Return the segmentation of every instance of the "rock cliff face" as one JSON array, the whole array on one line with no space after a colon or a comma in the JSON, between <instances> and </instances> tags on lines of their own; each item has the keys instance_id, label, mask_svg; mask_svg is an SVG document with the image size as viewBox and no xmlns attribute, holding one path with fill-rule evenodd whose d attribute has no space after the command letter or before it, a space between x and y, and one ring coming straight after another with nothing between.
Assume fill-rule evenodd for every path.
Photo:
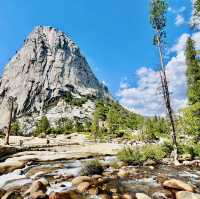
<instances>
[{"instance_id":1,"label":"rock cliff face","mask_svg":"<svg viewBox=\"0 0 200 199\"><path fill-rule=\"evenodd\" d=\"M35 120L42 115L46 115L53 122L61 117L67 117L71 118L76 117L81 118L90 117L94 109L94 103L96 99L101 98L107 99L111 98L107 89L103 84L98 81L87 62L84 56L82 56L77 45L62 32L54 28L40 26L35 28L24 42L24 46L10 61L6 66L1 80L0 81L0 127L7 125L9 115L8 106L8 96L16 97L15 108L15 116L33 126Z\"/></svg>"}]
</instances>

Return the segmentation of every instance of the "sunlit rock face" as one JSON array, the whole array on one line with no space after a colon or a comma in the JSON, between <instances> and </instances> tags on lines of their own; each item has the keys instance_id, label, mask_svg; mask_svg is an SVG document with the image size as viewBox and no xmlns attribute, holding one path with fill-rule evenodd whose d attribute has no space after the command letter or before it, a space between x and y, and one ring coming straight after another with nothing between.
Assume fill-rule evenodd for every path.
<instances>
[{"instance_id":1,"label":"sunlit rock face","mask_svg":"<svg viewBox=\"0 0 200 199\"><path fill-rule=\"evenodd\" d=\"M15 110L15 115L22 120L28 116L33 123L37 117L45 114L53 121L61 117L80 117L78 118L90 117L94 109L94 101L99 98L107 99L111 98L107 88L103 84L98 81L87 62L85 58L81 53L77 45L62 32L54 28L50 27L39 26L35 28L24 42L24 46L22 48L10 61L6 66L0 84L0 127L1 127L7 124L9 115L8 106L8 96L16 97ZM73 98L84 99L81 105L77 106L71 105L65 100L69 95Z\"/></svg>"}]
</instances>

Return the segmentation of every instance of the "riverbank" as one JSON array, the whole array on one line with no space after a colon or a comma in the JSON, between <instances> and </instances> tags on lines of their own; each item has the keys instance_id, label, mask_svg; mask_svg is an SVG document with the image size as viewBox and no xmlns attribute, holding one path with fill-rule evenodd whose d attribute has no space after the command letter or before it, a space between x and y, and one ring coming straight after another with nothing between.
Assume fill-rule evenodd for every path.
<instances>
[{"instance_id":1,"label":"riverbank","mask_svg":"<svg viewBox=\"0 0 200 199\"><path fill-rule=\"evenodd\" d=\"M200 174L198 164L186 166L182 165L177 167L172 165L164 160L159 164L153 161L146 162L143 166L129 166L124 163L117 160L116 153L127 145L122 144L104 143L95 143L87 139L84 135L73 134L71 135L62 135L52 138L48 138L48 145L47 138L35 138L11 136L11 147L1 145L0 149L0 154L4 157L2 162L0 162L0 198L5 199L16 199L27 198L38 199L42 198L51 199L133 199L184 199L189 198L200 199ZM82 176L81 170L87 163L95 159L99 160L103 167L103 174L93 175ZM23 145L19 147L20 139L23 139Z\"/></svg>"}]
</instances>

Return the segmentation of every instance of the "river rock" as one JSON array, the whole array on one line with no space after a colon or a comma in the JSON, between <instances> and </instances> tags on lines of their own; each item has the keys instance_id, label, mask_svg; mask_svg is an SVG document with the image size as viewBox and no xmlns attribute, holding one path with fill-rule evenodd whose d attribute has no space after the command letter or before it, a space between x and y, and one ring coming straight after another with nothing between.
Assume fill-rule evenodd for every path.
<instances>
[{"instance_id":1,"label":"river rock","mask_svg":"<svg viewBox=\"0 0 200 199\"><path fill-rule=\"evenodd\" d=\"M6 174L11 172L17 169L21 169L25 167L26 162L24 161L9 160L1 163L0 164L0 175Z\"/></svg>"},{"instance_id":2,"label":"river rock","mask_svg":"<svg viewBox=\"0 0 200 199\"><path fill-rule=\"evenodd\" d=\"M121 198L124 199L133 199L133 196L132 195L127 193L128 194L123 194Z\"/></svg>"},{"instance_id":3,"label":"river rock","mask_svg":"<svg viewBox=\"0 0 200 199\"><path fill-rule=\"evenodd\" d=\"M107 194L100 194L98 195L99 199L111 199L111 197Z\"/></svg>"},{"instance_id":4,"label":"river rock","mask_svg":"<svg viewBox=\"0 0 200 199\"><path fill-rule=\"evenodd\" d=\"M42 191L38 191L38 192L31 193L31 199L48 199L48 195L46 194Z\"/></svg>"},{"instance_id":5,"label":"river rock","mask_svg":"<svg viewBox=\"0 0 200 199\"><path fill-rule=\"evenodd\" d=\"M19 192L13 191L9 191L11 192L7 192L1 199L23 199L23 198Z\"/></svg>"},{"instance_id":6,"label":"river rock","mask_svg":"<svg viewBox=\"0 0 200 199\"><path fill-rule=\"evenodd\" d=\"M93 187L89 189L88 192L90 195L97 195L98 193L98 187Z\"/></svg>"},{"instance_id":7,"label":"river rock","mask_svg":"<svg viewBox=\"0 0 200 199\"><path fill-rule=\"evenodd\" d=\"M176 195L176 199L200 199L200 194L198 194L186 191L179 191L181 192L177 192Z\"/></svg>"},{"instance_id":8,"label":"river rock","mask_svg":"<svg viewBox=\"0 0 200 199\"><path fill-rule=\"evenodd\" d=\"M143 165L146 166L153 166L157 164L154 160L147 160L146 163L145 161Z\"/></svg>"},{"instance_id":9,"label":"river rock","mask_svg":"<svg viewBox=\"0 0 200 199\"><path fill-rule=\"evenodd\" d=\"M143 193L136 193L136 198L139 199L150 199L152 198Z\"/></svg>"},{"instance_id":10,"label":"river rock","mask_svg":"<svg viewBox=\"0 0 200 199\"><path fill-rule=\"evenodd\" d=\"M72 184L75 185L77 185L83 182L89 182L93 179L91 177L87 176L79 176L77 177L72 180Z\"/></svg>"},{"instance_id":11,"label":"river rock","mask_svg":"<svg viewBox=\"0 0 200 199\"><path fill-rule=\"evenodd\" d=\"M194 191L194 188L190 185L180 180L174 179L170 179L165 181L164 180L163 185L164 187L169 188L180 190L182 190L192 192Z\"/></svg>"},{"instance_id":12,"label":"river rock","mask_svg":"<svg viewBox=\"0 0 200 199\"><path fill-rule=\"evenodd\" d=\"M11 146L5 145L0 145L0 158L2 158L2 157L16 153L18 150L17 148Z\"/></svg>"},{"instance_id":13,"label":"river rock","mask_svg":"<svg viewBox=\"0 0 200 199\"><path fill-rule=\"evenodd\" d=\"M160 190L152 194L152 198L155 199L171 199L172 197L172 193L170 191L166 190Z\"/></svg>"},{"instance_id":14,"label":"river rock","mask_svg":"<svg viewBox=\"0 0 200 199\"><path fill-rule=\"evenodd\" d=\"M0 199L6 192L4 189L0 188Z\"/></svg>"},{"instance_id":15,"label":"river rock","mask_svg":"<svg viewBox=\"0 0 200 199\"><path fill-rule=\"evenodd\" d=\"M88 189L90 185L90 183L88 182L84 182L80 183L77 187L77 190L82 193L88 190Z\"/></svg>"},{"instance_id":16,"label":"river rock","mask_svg":"<svg viewBox=\"0 0 200 199\"><path fill-rule=\"evenodd\" d=\"M25 195L29 194L29 192L31 196L37 194L35 193L42 191L40 192L45 193L47 190L46 184L45 186L41 181L37 180L38 181L34 181L30 187L24 194Z\"/></svg>"},{"instance_id":17,"label":"river rock","mask_svg":"<svg viewBox=\"0 0 200 199\"><path fill-rule=\"evenodd\" d=\"M63 192L59 193L53 192L50 194L49 199L86 199L78 193L72 190L73 191Z\"/></svg>"},{"instance_id":18,"label":"river rock","mask_svg":"<svg viewBox=\"0 0 200 199\"><path fill-rule=\"evenodd\" d=\"M128 177L130 173L126 168L126 170L124 169L120 169L117 175L122 178Z\"/></svg>"}]
</instances>

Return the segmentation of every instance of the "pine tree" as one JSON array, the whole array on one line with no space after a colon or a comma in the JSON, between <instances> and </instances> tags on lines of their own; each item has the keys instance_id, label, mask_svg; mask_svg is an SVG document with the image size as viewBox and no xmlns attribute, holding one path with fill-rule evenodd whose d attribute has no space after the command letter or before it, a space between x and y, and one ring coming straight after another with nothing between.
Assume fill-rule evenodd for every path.
<instances>
[{"instance_id":1,"label":"pine tree","mask_svg":"<svg viewBox=\"0 0 200 199\"><path fill-rule=\"evenodd\" d=\"M95 141L96 143L98 135L99 131L99 122L100 118L99 117L99 113L97 109L96 109L93 115L93 118L91 128L91 132L93 133Z\"/></svg>"},{"instance_id":2,"label":"pine tree","mask_svg":"<svg viewBox=\"0 0 200 199\"><path fill-rule=\"evenodd\" d=\"M173 149L174 162L177 163L178 161L178 154L177 145L176 132L174 119L169 90L164 60L164 53L163 49L165 44L166 34L165 28L166 26L166 14L168 6L165 0L153 0L151 1L150 10L150 22L155 32L154 39L154 43L157 47L159 52L160 62L160 76L163 96L167 112L171 124L172 130L172 137L173 145L174 151Z\"/></svg>"},{"instance_id":3,"label":"pine tree","mask_svg":"<svg viewBox=\"0 0 200 199\"><path fill-rule=\"evenodd\" d=\"M195 16L199 16L200 12L200 0L196 0L194 4L194 14Z\"/></svg>"},{"instance_id":4,"label":"pine tree","mask_svg":"<svg viewBox=\"0 0 200 199\"><path fill-rule=\"evenodd\" d=\"M108 112L107 119L108 125L108 129L109 135L110 137L114 135L117 129L119 129L119 124L120 116L122 115L119 115L118 110L118 108L117 103L113 102Z\"/></svg>"},{"instance_id":5,"label":"pine tree","mask_svg":"<svg viewBox=\"0 0 200 199\"><path fill-rule=\"evenodd\" d=\"M192 105L198 102L200 102L200 67L197 58L197 56L195 48L195 44L193 40L189 37L187 41L185 55L186 55L187 71L186 73L187 77L187 82L188 90L187 92L189 104Z\"/></svg>"}]
</instances>

